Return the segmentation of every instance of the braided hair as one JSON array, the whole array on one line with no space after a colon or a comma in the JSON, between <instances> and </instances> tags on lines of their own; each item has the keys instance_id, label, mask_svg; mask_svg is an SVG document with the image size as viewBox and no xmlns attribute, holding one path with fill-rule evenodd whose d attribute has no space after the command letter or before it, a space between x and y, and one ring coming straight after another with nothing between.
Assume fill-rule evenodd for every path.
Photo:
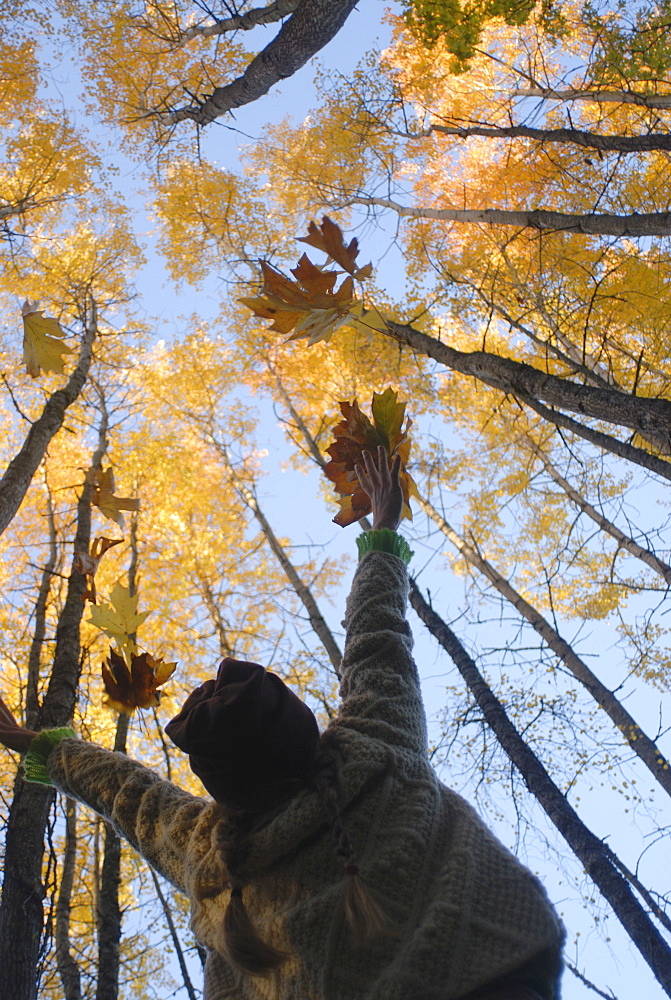
<instances>
[{"instance_id":1,"label":"braided hair","mask_svg":"<svg viewBox=\"0 0 671 1000\"><path fill-rule=\"evenodd\" d=\"M340 807L340 790L338 756L330 746L329 734L322 734L322 746L319 752L314 784L330 826L335 843L335 852L347 875L344 897L345 914L356 944L390 933L389 923L384 913L367 888L362 878L355 852L348 832L343 823Z\"/></svg>"}]
</instances>

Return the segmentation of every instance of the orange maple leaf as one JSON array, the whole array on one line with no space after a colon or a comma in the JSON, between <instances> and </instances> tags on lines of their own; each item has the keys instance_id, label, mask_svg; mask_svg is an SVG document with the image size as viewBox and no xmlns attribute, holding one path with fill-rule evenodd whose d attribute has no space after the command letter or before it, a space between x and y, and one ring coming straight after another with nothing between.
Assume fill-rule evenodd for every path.
<instances>
[{"instance_id":1,"label":"orange maple leaf","mask_svg":"<svg viewBox=\"0 0 671 1000\"><path fill-rule=\"evenodd\" d=\"M176 663L152 657L148 652L133 655L129 669L123 657L111 648L108 659L102 663L102 677L106 694L102 701L120 714L131 714L139 708L157 707L160 703L160 693L157 689L166 682L175 670Z\"/></svg>"},{"instance_id":2,"label":"orange maple leaf","mask_svg":"<svg viewBox=\"0 0 671 1000\"><path fill-rule=\"evenodd\" d=\"M91 503L100 509L104 516L114 521L123 529L125 522L121 510L136 511L140 509L140 500L136 498L123 498L114 496L115 484L113 472L111 467L104 471L100 468L90 470L89 479L92 488L91 495Z\"/></svg>"},{"instance_id":3,"label":"orange maple leaf","mask_svg":"<svg viewBox=\"0 0 671 1000\"><path fill-rule=\"evenodd\" d=\"M418 497L417 486L406 468L412 443L408 431L413 421L408 419L403 429L405 403L399 403L396 391L388 387L382 394L374 393L372 403L372 421L364 414L356 399L351 403L346 401L339 404L344 419L334 428L334 442L326 449L331 458L324 468L325 474L334 484L339 495L340 510L333 521L343 527L353 523L371 512L371 504L368 496L360 485L354 469L355 464L363 464L362 452L366 450L375 454L378 446L384 446L391 460L398 453L401 457L401 467L400 478L404 501L401 517L413 519L409 504L410 496Z\"/></svg>"},{"instance_id":4,"label":"orange maple leaf","mask_svg":"<svg viewBox=\"0 0 671 1000\"><path fill-rule=\"evenodd\" d=\"M111 539L104 537L96 537L93 542L89 553L79 551L74 554L73 567L81 574L87 577L87 588L82 597L83 602L90 600L92 604L97 604L97 598L95 582L95 575L102 557L109 548L121 543L122 539Z\"/></svg>"},{"instance_id":5,"label":"orange maple leaf","mask_svg":"<svg viewBox=\"0 0 671 1000\"><path fill-rule=\"evenodd\" d=\"M328 217L324 216L320 228L312 220L309 224L307 237L298 238L298 242L303 242L323 251L332 259L355 278L362 281L372 274L372 263L360 268L357 267L355 261L358 254L358 240L354 237L347 246L344 242L343 234L339 226Z\"/></svg>"}]
</instances>

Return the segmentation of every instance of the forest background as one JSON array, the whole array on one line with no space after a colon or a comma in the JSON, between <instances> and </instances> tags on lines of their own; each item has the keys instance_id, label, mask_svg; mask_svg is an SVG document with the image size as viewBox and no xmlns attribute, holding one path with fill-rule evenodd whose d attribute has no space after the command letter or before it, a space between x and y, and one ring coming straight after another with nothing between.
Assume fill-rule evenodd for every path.
<instances>
[{"instance_id":1,"label":"forest background","mask_svg":"<svg viewBox=\"0 0 671 1000\"><path fill-rule=\"evenodd\" d=\"M185 0L3 3L0 42L1 393L3 428L0 691L31 727L74 723L83 736L127 752L197 793L201 788L160 730L192 687L210 675L222 654L256 659L282 674L325 720L336 710L342 615L357 528L334 527L334 493L321 471L343 400L368 408L373 393L394 387L413 421L409 467L420 494L403 529L415 550L412 624L432 726L432 760L444 780L474 802L502 839L542 878L568 926L565 998L671 995L668 724L670 555L667 482L671 477L669 379L669 4L504 3L467 8L421 0L411 6L340 0L276 0L265 7ZM198 997L201 971L183 900L91 813L21 781L7 753L0 768L4 882L0 907L0 993L17 999ZM373 270L336 302L288 285L269 323L238 301L259 297L261 259L289 278L304 250L320 266L325 255L297 239L326 214L360 242L359 267L372 260ZM161 703L145 690L143 711L113 711L101 677L111 646L143 663L145 682L164 679ZM35 361L21 359L21 304L28 298L60 323Z\"/></svg>"}]
</instances>

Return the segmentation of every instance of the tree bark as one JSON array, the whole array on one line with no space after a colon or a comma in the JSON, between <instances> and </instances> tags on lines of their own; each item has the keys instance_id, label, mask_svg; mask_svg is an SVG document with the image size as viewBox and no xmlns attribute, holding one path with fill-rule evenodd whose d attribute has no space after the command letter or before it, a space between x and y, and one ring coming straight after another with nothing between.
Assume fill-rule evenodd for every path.
<instances>
[{"instance_id":1,"label":"tree bark","mask_svg":"<svg viewBox=\"0 0 671 1000\"><path fill-rule=\"evenodd\" d=\"M490 562L482 557L475 548L459 535L439 513L427 499L420 497L418 501L422 508L470 564L476 567L531 625L613 722L630 748L641 760L664 790L671 796L671 768L654 741L647 736L614 694L596 676L587 665L541 614L527 601L514 588Z\"/></svg>"},{"instance_id":2,"label":"tree bark","mask_svg":"<svg viewBox=\"0 0 671 1000\"><path fill-rule=\"evenodd\" d=\"M618 215L610 213L594 213L576 214L544 209L522 210L488 209L436 209L424 207L404 206L390 199L374 197L351 196L346 199L346 203L387 208L404 217L462 223L513 226L520 229L528 228L549 232L566 231L588 235L603 235L634 239L671 234L671 212L635 213L628 215Z\"/></svg>"},{"instance_id":3,"label":"tree bark","mask_svg":"<svg viewBox=\"0 0 671 1000\"><path fill-rule=\"evenodd\" d=\"M646 438L653 437L661 442L671 451L671 400L627 395L615 389L578 384L542 371L530 365L484 351L462 352L410 326L387 320L388 336L400 343L411 347L455 371L474 377L492 387L523 398L531 397L582 415L632 429ZM663 467L668 466L667 479L671 474L671 464L655 459Z\"/></svg>"},{"instance_id":4,"label":"tree bark","mask_svg":"<svg viewBox=\"0 0 671 1000\"><path fill-rule=\"evenodd\" d=\"M69 929L72 892L76 858L76 819L77 813L76 802L67 797L65 801L66 817L66 827L65 844L60 885L56 907L55 930L55 948L57 965L63 988L64 1000L82 1000L80 969L72 954Z\"/></svg>"},{"instance_id":5,"label":"tree bark","mask_svg":"<svg viewBox=\"0 0 671 1000\"><path fill-rule=\"evenodd\" d=\"M483 713L486 721L509 758L520 773L525 783L606 899L666 993L671 998L671 950L648 915L635 897L624 877L615 868L604 845L582 821L531 749L520 736L504 709L455 635L424 599L415 581L410 579L410 601L417 614L452 659Z\"/></svg>"},{"instance_id":6,"label":"tree bark","mask_svg":"<svg viewBox=\"0 0 671 1000\"><path fill-rule=\"evenodd\" d=\"M295 73L336 35L356 5L356 0L303 0L281 28L276 37L253 59L242 75L227 85L215 89L211 96L202 101L166 114L158 115L161 121L170 126L188 119L203 127L230 111L254 101L265 95L273 85Z\"/></svg>"},{"instance_id":7,"label":"tree bark","mask_svg":"<svg viewBox=\"0 0 671 1000\"><path fill-rule=\"evenodd\" d=\"M45 829L50 806L54 799L54 789L43 785L26 783L18 774L7 826L2 897L0 901L0 996L20 1000L37 1000L36 971L43 925L42 901L45 894L42 877ZM57 625L55 654L48 689L38 715L38 729L62 727L70 723L74 708L81 667L80 626L83 613L86 578L72 565L68 583L66 599ZM74 552L88 551L90 540L90 485L87 477L78 502ZM99 443L91 464L99 465L106 446L104 436L107 428L101 428Z\"/></svg>"},{"instance_id":8,"label":"tree bark","mask_svg":"<svg viewBox=\"0 0 671 1000\"><path fill-rule=\"evenodd\" d=\"M607 451L650 471L667 480L671 480L671 463L633 445L585 425L558 411L544 406L531 396L519 391L517 395L519 400L527 405L549 423L566 430L588 441L603 450Z\"/></svg>"},{"instance_id":9,"label":"tree bark","mask_svg":"<svg viewBox=\"0 0 671 1000\"><path fill-rule=\"evenodd\" d=\"M9 464L0 481L0 535L5 529L17 511L51 440L61 427L68 407L77 399L86 381L92 358L92 348L97 332L96 310L93 302L90 316L85 323L78 362L65 387L54 392L46 403L40 416L31 427L23 446Z\"/></svg>"},{"instance_id":10,"label":"tree bark","mask_svg":"<svg viewBox=\"0 0 671 1000\"><path fill-rule=\"evenodd\" d=\"M603 135L589 131L566 128L547 129L518 125L504 127L496 126L473 126L461 127L433 124L428 128L418 133L406 133L409 139L428 137L434 133L446 134L465 139L472 137L503 138L529 138L540 142L569 143L606 152L636 153L657 150L671 150L671 134L651 134L634 136L612 135Z\"/></svg>"}]
</instances>

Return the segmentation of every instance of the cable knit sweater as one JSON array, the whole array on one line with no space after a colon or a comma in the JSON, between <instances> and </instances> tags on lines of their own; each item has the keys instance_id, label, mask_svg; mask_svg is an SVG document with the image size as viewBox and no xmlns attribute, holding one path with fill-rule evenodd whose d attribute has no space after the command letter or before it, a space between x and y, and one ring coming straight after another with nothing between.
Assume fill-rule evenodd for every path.
<instances>
[{"instance_id":1,"label":"cable knit sweater","mask_svg":"<svg viewBox=\"0 0 671 1000\"><path fill-rule=\"evenodd\" d=\"M245 902L252 921L264 939L291 954L287 962L265 980L235 973L216 950L228 897L227 876L216 842L216 805L185 792L129 758L76 739L64 738L50 753L46 766L53 785L104 815L147 861L191 899L194 931L208 952L203 1000L220 1000L232 994L245 1000L456 1000L523 965L544 949L561 946L562 928L538 882L490 833L471 807L439 781L427 761L426 724L409 627L406 621L407 579L405 564L396 555L374 551L363 556L355 576L347 609L340 712L329 728L341 758L340 785L343 819L356 851L363 878L394 927L393 935L355 947L341 904L346 876L335 856L332 837L318 795L309 789L300 793L253 833L246 868Z\"/></svg>"}]
</instances>

